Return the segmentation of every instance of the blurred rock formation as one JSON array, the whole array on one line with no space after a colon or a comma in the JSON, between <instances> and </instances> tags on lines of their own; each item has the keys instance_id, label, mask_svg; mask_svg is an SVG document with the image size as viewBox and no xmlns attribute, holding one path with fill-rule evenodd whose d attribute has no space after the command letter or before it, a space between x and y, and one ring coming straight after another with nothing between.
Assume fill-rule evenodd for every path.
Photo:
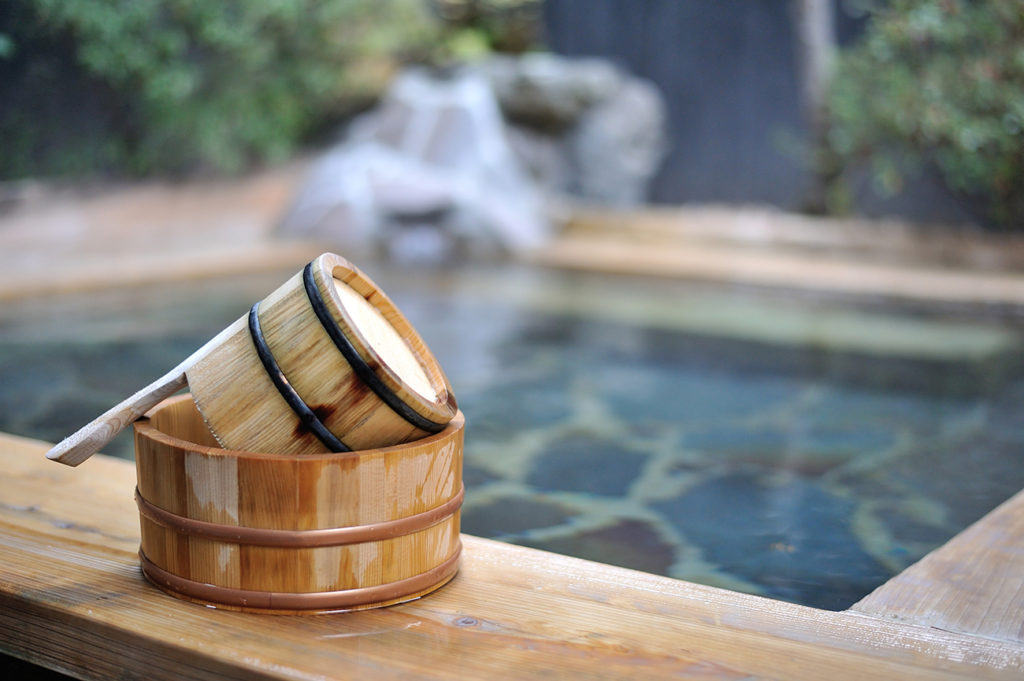
<instances>
[{"instance_id":1,"label":"blurred rock formation","mask_svg":"<svg viewBox=\"0 0 1024 681\"><path fill-rule=\"evenodd\" d=\"M595 58L569 59L550 54L539 53L516 57L494 57L477 67L491 85L511 128L513 147L521 161L549 195L562 195L595 204L622 207L637 205L647 199L648 185L668 149L666 109L660 93L650 82L633 77L604 60Z\"/></svg>"},{"instance_id":2,"label":"blurred rock formation","mask_svg":"<svg viewBox=\"0 0 1024 681\"><path fill-rule=\"evenodd\" d=\"M550 232L554 209L568 200L620 207L644 202L648 184L666 150L664 104L654 87L596 59L570 60L550 55L529 55L521 57L499 57L449 72L411 69L398 76L377 108L352 124L343 142L328 151L317 162L282 223L282 232L321 237L353 252L378 251L400 260L441 260L464 256L485 256L540 247Z\"/></svg>"}]
</instances>

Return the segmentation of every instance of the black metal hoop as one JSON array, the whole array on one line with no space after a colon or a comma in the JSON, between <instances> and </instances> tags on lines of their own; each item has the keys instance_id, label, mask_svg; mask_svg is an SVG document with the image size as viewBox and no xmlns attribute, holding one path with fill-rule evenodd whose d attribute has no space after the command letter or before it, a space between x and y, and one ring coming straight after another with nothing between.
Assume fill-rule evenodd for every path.
<instances>
[{"instance_id":1,"label":"black metal hoop","mask_svg":"<svg viewBox=\"0 0 1024 681\"><path fill-rule=\"evenodd\" d=\"M337 324L328 309L315 282L312 261L303 270L303 283L312 308L325 330L351 367L358 378L365 384L390 408L415 427L430 433L436 433L443 430L447 424L439 424L429 420L414 410L387 386L364 360Z\"/></svg>"},{"instance_id":2,"label":"black metal hoop","mask_svg":"<svg viewBox=\"0 0 1024 681\"><path fill-rule=\"evenodd\" d=\"M267 374L281 395L303 424L332 452L347 452L352 451L326 427L308 406L290 383L273 356L263 335L258 315L259 302L250 309L248 317L249 330L257 352Z\"/></svg>"}]
</instances>

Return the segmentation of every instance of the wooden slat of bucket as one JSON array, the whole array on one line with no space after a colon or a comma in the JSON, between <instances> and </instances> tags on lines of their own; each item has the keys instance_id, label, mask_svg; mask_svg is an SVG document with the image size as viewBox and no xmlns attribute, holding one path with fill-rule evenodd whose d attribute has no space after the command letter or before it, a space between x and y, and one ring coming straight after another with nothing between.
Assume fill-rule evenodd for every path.
<instances>
[{"instance_id":1,"label":"wooden slat of bucket","mask_svg":"<svg viewBox=\"0 0 1024 681\"><path fill-rule=\"evenodd\" d=\"M294 457L260 453L236 452L199 444L210 437L187 394L172 398L136 425L136 454L139 490L144 499L170 512L200 520L251 527L294 530L363 525L419 513L438 506L458 493L461 482L463 417L457 416L450 430L403 445L358 452ZM181 428L182 437L170 437L163 431Z\"/></svg>"},{"instance_id":2,"label":"wooden slat of bucket","mask_svg":"<svg viewBox=\"0 0 1024 681\"><path fill-rule=\"evenodd\" d=\"M436 423L439 428L454 416L457 407L446 377L422 339L383 292L361 272L339 256L325 253L309 265L309 274L300 272L260 302L257 317L268 349L288 384L326 428L351 450L361 450L419 439L427 435L427 424ZM246 317L232 325L222 346L196 361L187 371L188 382L200 411L213 433L224 447L293 454L329 451L298 417L269 377L255 349ZM426 396L410 388L359 331L335 288L335 281L345 282L381 314L397 333L393 335L406 344L401 351L419 361L434 394ZM393 396L394 402L426 424L399 413L361 378L340 350L312 305L306 286L308 275L311 289L324 304L322 309L327 325L338 330L383 391Z\"/></svg>"},{"instance_id":3,"label":"wooden slat of bucket","mask_svg":"<svg viewBox=\"0 0 1024 681\"><path fill-rule=\"evenodd\" d=\"M371 587L398 581L414 576L441 564L459 550L459 524L457 515L451 517L423 531L391 539L348 545L302 549L244 546L182 535L146 518L142 519L142 551L150 561L171 573L192 581L236 589L298 593L310 593Z\"/></svg>"},{"instance_id":4,"label":"wooden slat of bucket","mask_svg":"<svg viewBox=\"0 0 1024 681\"><path fill-rule=\"evenodd\" d=\"M324 446L310 431L296 427L298 418L278 392L256 354L245 317L232 324L218 351L202 358L189 368L186 373L190 389L205 421L216 433L218 441L225 444L233 440L249 442L265 439L279 444L274 451L284 454L294 454L326 451Z\"/></svg>"},{"instance_id":5,"label":"wooden slat of bucket","mask_svg":"<svg viewBox=\"0 0 1024 681\"><path fill-rule=\"evenodd\" d=\"M461 490L463 418L459 414L443 432L412 443L363 452L296 456L229 451L207 445L212 439L188 394L168 400L136 425L136 457L139 494L144 500L174 515L222 526L294 531L366 526L428 512L452 500ZM354 589L399 581L423 573L445 562L459 551L459 516L458 511L427 528L401 536L346 545L288 549L232 543L184 533L142 516L142 553L158 567L185 579L230 588L294 593Z\"/></svg>"},{"instance_id":6,"label":"wooden slat of bucket","mask_svg":"<svg viewBox=\"0 0 1024 681\"><path fill-rule=\"evenodd\" d=\"M392 433L393 442L406 442L423 437L430 434L418 429L385 405L355 374L317 318L299 281L294 286L282 287L266 298L260 309L268 346L291 384L331 432L335 433L350 449L359 450L377 446L381 433ZM337 395L346 395L345 409L335 409Z\"/></svg>"}]
</instances>

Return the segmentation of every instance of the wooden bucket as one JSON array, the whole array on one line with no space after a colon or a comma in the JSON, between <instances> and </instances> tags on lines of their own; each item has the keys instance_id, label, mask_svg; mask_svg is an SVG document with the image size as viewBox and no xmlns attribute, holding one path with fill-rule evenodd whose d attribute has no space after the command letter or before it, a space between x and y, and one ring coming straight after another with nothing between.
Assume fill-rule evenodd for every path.
<instances>
[{"instance_id":1,"label":"wooden bucket","mask_svg":"<svg viewBox=\"0 0 1024 681\"><path fill-rule=\"evenodd\" d=\"M134 425L141 532L140 557L144 574L152 583L180 598L234 609L273 612L315 612L372 608L410 600L439 588L455 575L461 550L459 521L463 493L462 476L463 416L458 413L441 432L410 443L364 451L300 456L227 450L218 447L187 394L167 399Z\"/></svg>"},{"instance_id":2,"label":"wooden bucket","mask_svg":"<svg viewBox=\"0 0 1024 681\"><path fill-rule=\"evenodd\" d=\"M456 401L443 371L420 336L387 296L365 274L341 257L328 252L318 257L221 334L221 339L186 370L187 381L200 413L223 448L293 454L362 450L418 440L442 431L458 410Z\"/></svg>"}]
</instances>

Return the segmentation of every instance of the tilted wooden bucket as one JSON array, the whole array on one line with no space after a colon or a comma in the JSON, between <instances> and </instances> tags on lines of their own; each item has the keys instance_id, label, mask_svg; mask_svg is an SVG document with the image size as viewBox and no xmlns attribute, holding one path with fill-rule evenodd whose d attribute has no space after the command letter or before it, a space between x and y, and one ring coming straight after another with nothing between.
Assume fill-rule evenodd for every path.
<instances>
[{"instance_id":1,"label":"tilted wooden bucket","mask_svg":"<svg viewBox=\"0 0 1024 681\"><path fill-rule=\"evenodd\" d=\"M130 396L51 448L46 457L75 467L105 446L122 429L187 384L208 427L224 448L294 454L361 450L413 441L443 431L458 410L449 382L421 337L383 292L358 269L336 254L325 253L162 377Z\"/></svg>"},{"instance_id":2,"label":"tilted wooden bucket","mask_svg":"<svg viewBox=\"0 0 1024 681\"><path fill-rule=\"evenodd\" d=\"M341 257L330 253L318 257L229 328L222 341L186 370L187 382L202 416L222 447L289 454L357 450L409 442L443 430L458 408L443 371L417 332L381 290L365 275Z\"/></svg>"},{"instance_id":3,"label":"tilted wooden bucket","mask_svg":"<svg viewBox=\"0 0 1024 681\"><path fill-rule=\"evenodd\" d=\"M142 567L148 579L171 594L190 600L244 610L282 612L310 612L377 607L417 598L443 585L455 574L461 549L459 519L463 494L462 475L463 417L459 412L441 432L410 443L363 451L298 456L219 449L187 394L168 399L135 424Z\"/></svg>"}]
</instances>

